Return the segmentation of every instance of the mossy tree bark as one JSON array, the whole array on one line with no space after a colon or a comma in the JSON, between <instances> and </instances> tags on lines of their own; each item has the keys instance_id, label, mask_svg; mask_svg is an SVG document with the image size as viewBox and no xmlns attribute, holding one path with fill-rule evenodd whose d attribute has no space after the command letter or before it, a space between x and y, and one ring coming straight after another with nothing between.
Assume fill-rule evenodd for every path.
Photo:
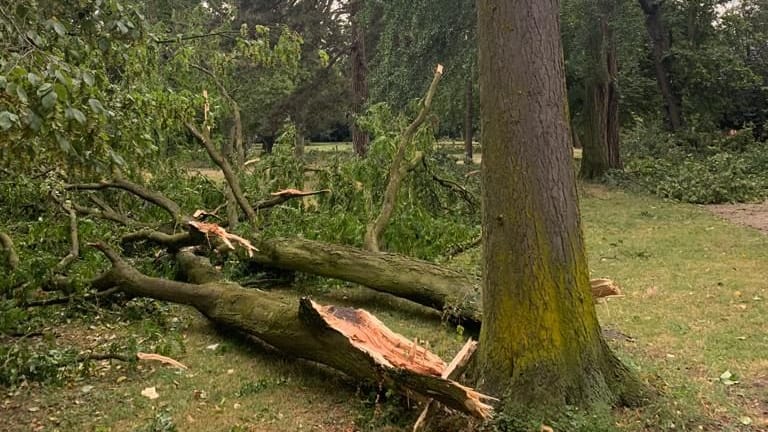
<instances>
[{"instance_id":1,"label":"mossy tree bark","mask_svg":"<svg viewBox=\"0 0 768 432\"><path fill-rule=\"evenodd\" d=\"M483 322L474 373L480 387L491 394L504 396L505 407L537 410L595 403L637 402L642 394L642 388L632 374L614 356L602 338L592 299L578 206L567 115L564 70L558 18L559 1L523 0L515 2L480 0L478 4L479 68L483 153L482 167L484 280L482 286Z\"/></svg>"},{"instance_id":2,"label":"mossy tree bark","mask_svg":"<svg viewBox=\"0 0 768 432\"><path fill-rule=\"evenodd\" d=\"M423 400L434 399L454 409L482 418L489 417L493 409L485 403L489 398L452 380L441 377L447 366L439 357L389 329L375 317L363 310L320 305L307 298L302 298L297 306L272 293L250 290L235 284L221 281L218 273L208 260L183 251L177 254L177 261L183 274L192 284L150 277L138 272L114 252L102 245L95 245L111 260L112 269L98 279L102 286L114 286L129 294L193 306L209 319L258 339L286 354L322 364L353 377L386 385Z\"/></svg>"},{"instance_id":3,"label":"mossy tree bark","mask_svg":"<svg viewBox=\"0 0 768 432\"><path fill-rule=\"evenodd\" d=\"M589 63L591 70L586 81L585 96L585 128L580 176L586 179L595 179L601 177L610 169L622 169L622 164L619 149L619 113L617 81L618 69L616 46L611 25L615 4L614 0L600 0L591 6L597 26L593 23L589 31L588 44L591 59Z\"/></svg>"}]
</instances>

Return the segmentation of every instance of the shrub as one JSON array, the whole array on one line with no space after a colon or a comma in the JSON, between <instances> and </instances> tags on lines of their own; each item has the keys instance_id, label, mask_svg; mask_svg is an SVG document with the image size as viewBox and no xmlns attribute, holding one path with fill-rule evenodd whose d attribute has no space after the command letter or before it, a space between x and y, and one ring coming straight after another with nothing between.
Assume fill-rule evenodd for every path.
<instances>
[{"instance_id":1,"label":"shrub","mask_svg":"<svg viewBox=\"0 0 768 432\"><path fill-rule=\"evenodd\" d=\"M755 142L749 129L742 131L734 136L724 136L718 133L687 132L676 135L663 131L658 127L640 124L624 136L623 145L626 172L609 174L609 181L625 183L631 182L659 196L685 202L704 204L731 202L747 202L765 199L768 195L768 149L765 144Z\"/></svg>"}]
</instances>

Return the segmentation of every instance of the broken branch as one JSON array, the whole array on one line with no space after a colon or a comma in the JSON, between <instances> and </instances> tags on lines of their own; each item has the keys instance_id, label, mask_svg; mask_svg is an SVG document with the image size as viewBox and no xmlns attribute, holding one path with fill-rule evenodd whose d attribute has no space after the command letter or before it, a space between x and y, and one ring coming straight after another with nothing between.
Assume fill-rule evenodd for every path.
<instances>
[{"instance_id":1,"label":"broken branch","mask_svg":"<svg viewBox=\"0 0 768 432\"><path fill-rule=\"evenodd\" d=\"M418 129L427 117L439 82L442 76L443 69L442 65L437 65L433 79L417 116L401 135L397 150L392 161L389 172L389 180L387 185L379 214L373 219L368 224L364 238L365 249L372 251L380 251L379 245L381 237L391 218L397 204L397 196L403 179L407 173L409 166L403 163L407 148Z\"/></svg>"},{"instance_id":2,"label":"broken branch","mask_svg":"<svg viewBox=\"0 0 768 432\"><path fill-rule=\"evenodd\" d=\"M0 247L5 251L6 257L6 263L11 272L15 271L18 267L19 261L18 255L16 254L12 239L9 235L3 232L0 232Z\"/></svg>"},{"instance_id":3,"label":"broken branch","mask_svg":"<svg viewBox=\"0 0 768 432\"><path fill-rule=\"evenodd\" d=\"M93 245L106 254L113 266L110 272L125 293L194 306L212 321L237 329L260 340L289 355L323 364L355 378L379 382L424 399L433 398L453 409L481 418L491 417L492 407L486 403L490 398L456 382L440 377L446 365L439 358L425 350L418 355L403 356L403 345L411 345L408 340L386 328L383 324L365 311L319 305L306 298L302 299L297 307L283 301L279 295L266 292L255 292L231 283L211 282L201 285L171 281L147 276L132 268L114 252L103 244ZM199 260L190 260L195 265L201 265Z\"/></svg>"},{"instance_id":4,"label":"broken branch","mask_svg":"<svg viewBox=\"0 0 768 432\"><path fill-rule=\"evenodd\" d=\"M239 182L230 164L215 148L209 137L199 131L195 126L188 122L184 122L186 126L198 140L202 143L212 160L220 167L231 190L238 204L246 215L249 222L253 224L256 220L257 216L255 212L246 199L240 187Z\"/></svg>"},{"instance_id":5,"label":"broken branch","mask_svg":"<svg viewBox=\"0 0 768 432\"><path fill-rule=\"evenodd\" d=\"M158 206L162 208L168 212L176 222L184 222L184 217L181 208L174 202L161 193L149 190L139 185L124 179L115 179L111 181L102 181L97 183L65 185L65 189L77 191L92 190L100 190L112 188L121 189Z\"/></svg>"}]
</instances>

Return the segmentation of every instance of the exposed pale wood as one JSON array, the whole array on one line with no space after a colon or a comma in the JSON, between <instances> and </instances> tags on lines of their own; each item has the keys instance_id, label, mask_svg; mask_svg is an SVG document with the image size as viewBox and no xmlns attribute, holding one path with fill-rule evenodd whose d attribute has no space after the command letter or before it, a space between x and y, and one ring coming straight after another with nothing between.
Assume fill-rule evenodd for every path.
<instances>
[{"instance_id":1,"label":"exposed pale wood","mask_svg":"<svg viewBox=\"0 0 768 432\"><path fill-rule=\"evenodd\" d=\"M286 302L277 294L246 289L236 284L214 280L201 285L172 281L146 276L129 265L115 252L103 245L95 244L112 261L112 268L108 273L117 286L126 293L193 306L214 322L236 329L261 340L286 354L323 364L353 377L381 383L421 400L433 398L451 408L481 418L489 418L493 410L487 402L492 399L473 389L441 377L446 366L436 355L426 352L417 353L411 345L404 356L397 344L408 340L394 333L366 312L319 305L306 298L301 300L298 307ZM210 266L204 258L191 256L190 252L179 252L189 258L178 262L183 267L190 265L194 267ZM362 330L352 329L363 320L367 323ZM198 273L187 273L191 280Z\"/></svg>"},{"instance_id":2,"label":"exposed pale wood","mask_svg":"<svg viewBox=\"0 0 768 432\"><path fill-rule=\"evenodd\" d=\"M456 355L448 366L444 370L440 377L455 380L460 376L477 348L477 342L470 338ZM424 429L427 425L429 420L438 412L439 407L431 398L425 405L413 428L413 432L417 432Z\"/></svg>"}]
</instances>

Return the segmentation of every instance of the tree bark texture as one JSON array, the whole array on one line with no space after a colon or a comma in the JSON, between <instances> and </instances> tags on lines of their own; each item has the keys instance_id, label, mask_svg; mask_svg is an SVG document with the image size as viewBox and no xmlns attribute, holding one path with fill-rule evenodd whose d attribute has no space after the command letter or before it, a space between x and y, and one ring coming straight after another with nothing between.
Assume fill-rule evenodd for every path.
<instances>
[{"instance_id":1,"label":"tree bark texture","mask_svg":"<svg viewBox=\"0 0 768 432\"><path fill-rule=\"evenodd\" d=\"M559 24L559 2L555 0L523 0L512 2L497 0L479 0L478 6L480 106L482 123L483 271L482 295L483 321L474 372L480 387L491 394L505 396L505 407L539 411L546 408L632 400L638 393L627 390L634 381L628 370L614 357L602 338L592 298L579 214L569 132L564 70Z\"/></svg>"},{"instance_id":2,"label":"tree bark texture","mask_svg":"<svg viewBox=\"0 0 768 432\"><path fill-rule=\"evenodd\" d=\"M465 164L470 166L473 162L473 134L474 112L474 98L473 89L474 83L472 77L471 77L466 80L465 101L465 110L464 133Z\"/></svg>"},{"instance_id":3,"label":"tree bark texture","mask_svg":"<svg viewBox=\"0 0 768 432\"><path fill-rule=\"evenodd\" d=\"M470 388L441 377L447 366L439 357L389 329L366 311L320 305L307 298L302 298L298 305L284 302L278 295L266 292L250 290L233 283L220 282L214 269L205 258L197 257L187 252L180 252L178 261L187 278L193 283L176 282L147 276L131 267L113 252L99 246L108 256L113 266L107 276L111 284L130 294L193 306L212 321L235 329L256 338L289 355L323 364L355 378L381 383L423 400L434 399L451 408L482 418L490 417L492 409L486 402L488 398Z\"/></svg>"},{"instance_id":4,"label":"tree bark texture","mask_svg":"<svg viewBox=\"0 0 768 432\"><path fill-rule=\"evenodd\" d=\"M662 8L663 0L638 0L645 15L645 24L650 38L653 62L657 81L664 103L664 112L667 125L671 131L680 130L685 124L682 109L681 99L673 87L671 69L669 57L670 53L670 35L663 20Z\"/></svg>"},{"instance_id":5,"label":"tree bark texture","mask_svg":"<svg viewBox=\"0 0 768 432\"><path fill-rule=\"evenodd\" d=\"M613 7L612 0L598 2L596 16L599 24L590 30L588 45L591 55L591 70L586 80L585 116L585 129L580 176L586 179L600 178L610 169L622 169L622 164L619 151L618 96L617 79L618 67L615 42L609 21Z\"/></svg>"},{"instance_id":6,"label":"tree bark texture","mask_svg":"<svg viewBox=\"0 0 768 432\"><path fill-rule=\"evenodd\" d=\"M362 24L362 19L359 13L363 5L363 0L356 0L351 3L350 18L351 29L350 32L352 38L350 52L352 96L350 129L352 137L353 147L355 154L360 157L364 157L367 153L369 142L368 134L357 126L357 118L364 113L364 106L368 97L367 72L368 74L365 40L365 30Z\"/></svg>"}]
</instances>

